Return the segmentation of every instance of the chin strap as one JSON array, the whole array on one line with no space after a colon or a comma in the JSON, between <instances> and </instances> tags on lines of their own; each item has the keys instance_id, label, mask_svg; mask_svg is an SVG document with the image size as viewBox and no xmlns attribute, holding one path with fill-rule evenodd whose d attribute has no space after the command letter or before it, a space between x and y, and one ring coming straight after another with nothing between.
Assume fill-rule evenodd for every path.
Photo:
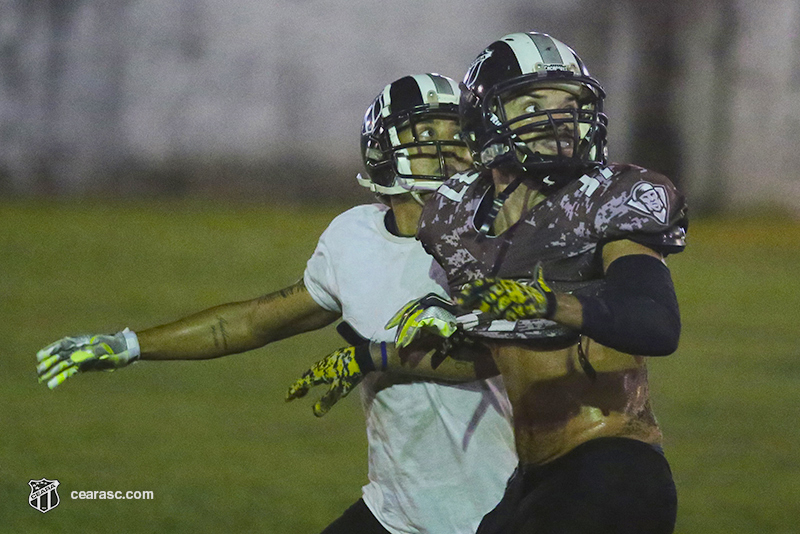
<instances>
[{"instance_id":1,"label":"chin strap","mask_svg":"<svg viewBox=\"0 0 800 534\"><path fill-rule=\"evenodd\" d=\"M597 378L597 372L591 364L583 348L583 338L581 337L578 342L578 359L581 366L583 370L587 376L591 381L595 381Z\"/></svg>"},{"instance_id":2,"label":"chin strap","mask_svg":"<svg viewBox=\"0 0 800 534\"><path fill-rule=\"evenodd\" d=\"M508 197L517 189L524 179L524 175L519 175L499 194L494 199L491 207L484 222L479 230L479 233L484 236L488 235L494 221L498 215Z\"/></svg>"},{"instance_id":3,"label":"chin strap","mask_svg":"<svg viewBox=\"0 0 800 534\"><path fill-rule=\"evenodd\" d=\"M415 179L410 184L410 180L399 176L395 177L395 185L391 186L384 186L375 183L368 178L364 178L359 172L356 177L358 183L362 186L367 188L373 193L385 195L396 195L410 193L414 199L421 205L424 205L424 201L420 198L420 193L435 191L442 184L444 180L439 181L435 180L423 180Z\"/></svg>"},{"instance_id":4,"label":"chin strap","mask_svg":"<svg viewBox=\"0 0 800 534\"><path fill-rule=\"evenodd\" d=\"M407 193L409 190L399 185L389 186L383 186L375 183L368 178L364 178L359 172L356 177L358 184L368 189L373 193L388 195L394 195Z\"/></svg>"},{"instance_id":5,"label":"chin strap","mask_svg":"<svg viewBox=\"0 0 800 534\"><path fill-rule=\"evenodd\" d=\"M410 191L411 198L412 197L420 206L424 206L425 202L421 197L420 193L417 191Z\"/></svg>"}]
</instances>

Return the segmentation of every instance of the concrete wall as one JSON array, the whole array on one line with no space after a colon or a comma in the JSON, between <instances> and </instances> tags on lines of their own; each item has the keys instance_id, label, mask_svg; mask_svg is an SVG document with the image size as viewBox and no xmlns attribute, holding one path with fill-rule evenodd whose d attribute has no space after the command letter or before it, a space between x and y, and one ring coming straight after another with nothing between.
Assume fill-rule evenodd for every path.
<instances>
[{"instance_id":1,"label":"concrete wall","mask_svg":"<svg viewBox=\"0 0 800 534\"><path fill-rule=\"evenodd\" d=\"M227 189L253 192L294 191L298 180L304 182L303 197L356 191L352 174L360 169L358 134L363 111L384 84L408 73L435 71L458 79L485 45L508 32L535 29L549 32L575 47L608 89L612 159L634 161L672 176L702 210L770 202L793 206L799 204L796 142L800 128L797 99L800 56L798 0L765 0L756 6L742 0L690 2L567 0L488 2L468 0L369 2L362 0L118 0L110 3L97 0L0 0L0 188L11 192L61 194L113 189L125 192Z\"/></svg>"}]
</instances>

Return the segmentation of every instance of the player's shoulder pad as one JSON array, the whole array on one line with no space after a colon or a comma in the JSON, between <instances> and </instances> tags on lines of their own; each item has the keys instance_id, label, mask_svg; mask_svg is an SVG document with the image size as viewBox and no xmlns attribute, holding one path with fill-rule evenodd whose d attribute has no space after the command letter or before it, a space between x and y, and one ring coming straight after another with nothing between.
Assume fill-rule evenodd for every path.
<instances>
[{"instance_id":1,"label":"player's shoulder pad","mask_svg":"<svg viewBox=\"0 0 800 534\"><path fill-rule=\"evenodd\" d=\"M684 196L667 177L659 173L634 165L612 164L604 168L594 171L589 177L597 180L596 187L598 193L595 198L597 208L595 222L597 230L608 240L626 238L642 243L666 254L681 251L685 245L685 234L688 226L687 207Z\"/></svg>"},{"instance_id":2,"label":"player's shoulder pad","mask_svg":"<svg viewBox=\"0 0 800 534\"><path fill-rule=\"evenodd\" d=\"M685 200L683 195L668 178L659 173L633 165L610 164L578 179L596 181L593 185L597 190L594 200L608 216L619 216L625 214L643 216L663 225L668 225L673 222L673 217L685 210Z\"/></svg>"},{"instance_id":3,"label":"player's shoulder pad","mask_svg":"<svg viewBox=\"0 0 800 534\"><path fill-rule=\"evenodd\" d=\"M663 186L671 191L678 191L667 177L657 172L631 164L610 163L606 166L592 169L578 179L580 183L591 185L591 192L595 197L619 194L620 191L629 191L631 187L642 182Z\"/></svg>"}]
</instances>

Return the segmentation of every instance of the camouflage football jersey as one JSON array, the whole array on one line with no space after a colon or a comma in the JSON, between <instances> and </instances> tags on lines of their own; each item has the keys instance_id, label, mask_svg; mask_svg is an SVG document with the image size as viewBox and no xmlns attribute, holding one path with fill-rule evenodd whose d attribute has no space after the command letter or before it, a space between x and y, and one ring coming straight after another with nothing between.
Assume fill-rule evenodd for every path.
<instances>
[{"instance_id":1,"label":"camouflage football jersey","mask_svg":"<svg viewBox=\"0 0 800 534\"><path fill-rule=\"evenodd\" d=\"M493 184L490 176L474 172L457 175L443 184L424 208L417 234L424 247L445 269L451 293L470 281L490 277L506 278L524 282L532 280L534 267L541 262L546 281L554 291L593 295L603 276L602 245L610 241L628 239L644 244L665 255L683 250L687 223L685 198L665 176L631 165L611 164L591 171L552 193L499 236L485 235L479 231L491 207L493 196ZM473 334L484 337L564 340L577 339L577 334L551 321L537 319L513 322L499 321L476 327Z\"/></svg>"}]
</instances>

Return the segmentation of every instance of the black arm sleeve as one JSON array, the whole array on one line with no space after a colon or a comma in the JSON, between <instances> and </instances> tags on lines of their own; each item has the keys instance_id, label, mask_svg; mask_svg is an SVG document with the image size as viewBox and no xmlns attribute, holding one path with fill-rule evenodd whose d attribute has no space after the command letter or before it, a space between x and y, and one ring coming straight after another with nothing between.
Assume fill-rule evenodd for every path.
<instances>
[{"instance_id":1,"label":"black arm sleeve","mask_svg":"<svg viewBox=\"0 0 800 534\"><path fill-rule=\"evenodd\" d=\"M598 296L578 296L583 308L583 334L604 345L626 353L644 356L662 356L671 354L677 350L681 327L679 309L669 269L657 258L643 254L624 256L610 263Z\"/></svg>"}]
</instances>

